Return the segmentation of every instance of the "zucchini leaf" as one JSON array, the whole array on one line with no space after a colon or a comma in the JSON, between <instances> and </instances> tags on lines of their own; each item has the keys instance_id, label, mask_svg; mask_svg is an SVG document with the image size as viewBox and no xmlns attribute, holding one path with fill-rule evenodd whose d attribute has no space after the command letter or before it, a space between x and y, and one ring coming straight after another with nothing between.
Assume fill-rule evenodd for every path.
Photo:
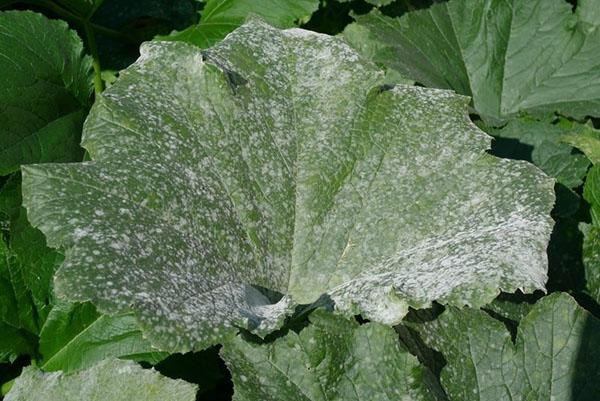
<instances>
[{"instance_id":1,"label":"zucchini leaf","mask_svg":"<svg viewBox=\"0 0 600 401\"><path fill-rule=\"evenodd\" d=\"M552 227L553 181L530 163L496 158L486 153L491 139L468 120L467 98L448 91L410 86L382 86L383 72L359 57L343 40L298 29L280 30L253 19L206 52L185 43L154 42L143 45L141 58L98 98L85 125L83 144L94 160L82 163L29 165L23 168L23 196L32 223L46 234L50 246L67 248L66 259L55 277L55 293L72 301L92 301L103 314L135 313L153 346L169 351L199 349L231 339L240 326L264 335L278 327L296 304L308 304L329 296L339 313L359 314L384 324L397 324L411 307L425 307L435 300L449 304L483 306L501 291L532 290L545 287L547 264L546 248Z\"/></svg>"}]
</instances>

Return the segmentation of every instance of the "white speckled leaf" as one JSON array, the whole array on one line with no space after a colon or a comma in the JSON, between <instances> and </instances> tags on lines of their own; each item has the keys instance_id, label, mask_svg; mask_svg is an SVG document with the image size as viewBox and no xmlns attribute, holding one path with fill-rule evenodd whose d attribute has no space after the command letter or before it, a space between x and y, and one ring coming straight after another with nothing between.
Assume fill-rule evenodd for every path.
<instances>
[{"instance_id":1,"label":"white speckled leaf","mask_svg":"<svg viewBox=\"0 0 600 401\"><path fill-rule=\"evenodd\" d=\"M485 153L491 139L468 121L467 98L446 91L407 86L380 86L381 72L361 59L342 40L297 29L279 30L258 21L250 21L206 53L185 43L157 42L144 45L141 58L96 102L86 123L83 142L94 162L29 166L24 169L24 199L31 221L46 234L50 245L70 248L56 278L56 293L73 300L92 300L104 313L118 313L134 309L152 343L163 349L181 351L205 347L231 337L239 326L265 332L277 327L295 303L312 303L325 293L335 300L338 311L361 314L383 323L398 323L410 305L420 307L436 299L444 303L481 305L491 301L500 290L543 288L546 277L546 248L552 224L549 214L553 201L553 182L532 164L495 158ZM279 291L285 298L275 304L254 286Z\"/></svg>"},{"instance_id":2,"label":"white speckled leaf","mask_svg":"<svg viewBox=\"0 0 600 401\"><path fill-rule=\"evenodd\" d=\"M441 392L432 373L418 362L416 357L401 348L397 333L391 328L376 323L358 324L355 320L333 315L323 310L317 310L310 316L311 324L299 334L292 332L270 344L253 344L240 338L225 345L221 353L232 373L235 388L233 400L238 401L386 401L392 400L427 401L436 400Z\"/></svg>"},{"instance_id":3,"label":"white speckled leaf","mask_svg":"<svg viewBox=\"0 0 600 401\"><path fill-rule=\"evenodd\" d=\"M175 380L162 376L157 372L143 368L133 362L114 359L107 359L89 369L66 375L60 372L45 373L34 367L25 368L22 374L16 380L11 390L6 397L4 401L80 401L84 400L129 401L193 401L196 397L196 385L179 380Z\"/></svg>"},{"instance_id":4,"label":"white speckled leaf","mask_svg":"<svg viewBox=\"0 0 600 401\"><path fill-rule=\"evenodd\" d=\"M481 114L495 118L502 118L524 110L559 111L564 114L579 117L587 115L600 116L600 62L596 55L600 49L600 21L597 11L600 7L600 0L581 0L573 13L571 3L563 0L451 0L425 9L408 13L399 18L390 18L377 11L356 18L358 23L369 29L385 46L378 58L387 58L386 65L428 86L453 89L459 93L472 96L475 109Z\"/></svg>"},{"instance_id":5,"label":"white speckled leaf","mask_svg":"<svg viewBox=\"0 0 600 401\"><path fill-rule=\"evenodd\" d=\"M442 353L448 363L441 372L441 382L450 400L496 401L501 400L549 400L553 401L598 400L600 375L600 321L578 305L569 295L556 293L541 299L520 322L515 343L511 342L511 337L504 324L479 310L451 308L439 318L418 328L426 343Z\"/></svg>"}]
</instances>

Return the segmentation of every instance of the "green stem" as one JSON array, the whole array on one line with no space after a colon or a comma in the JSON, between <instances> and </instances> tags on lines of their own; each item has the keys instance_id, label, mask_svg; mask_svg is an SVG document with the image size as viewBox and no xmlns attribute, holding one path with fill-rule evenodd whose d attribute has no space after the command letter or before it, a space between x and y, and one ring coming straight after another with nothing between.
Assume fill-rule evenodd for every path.
<instances>
[{"instance_id":1,"label":"green stem","mask_svg":"<svg viewBox=\"0 0 600 401\"><path fill-rule=\"evenodd\" d=\"M101 69L98 51L96 43L94 34L92 29L91 24L88 20L83 21L83 26L86 36L87 43L93 59L92 63L94 71L94 90L96 97L102 92L104 88L103 83L101 76Z\"/></svg>"},{"instance_id":2,"label":"green stem","mask_svg":"<svg viewBox=\"0 0 600 401\"><path fill-rule=\"evenodd\" d=\"M0 389L0 394L2 397L6 396L11 389L14 383L14 379L7 382L3 383Z\"/></svg>"}]
</instances>

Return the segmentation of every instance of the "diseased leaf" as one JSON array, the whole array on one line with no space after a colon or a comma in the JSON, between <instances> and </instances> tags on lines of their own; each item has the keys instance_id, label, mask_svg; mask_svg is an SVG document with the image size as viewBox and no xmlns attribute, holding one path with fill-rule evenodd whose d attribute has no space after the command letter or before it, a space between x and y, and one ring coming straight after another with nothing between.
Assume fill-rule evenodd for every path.
<instances>
[{"instance_id":1,"label":"diseased leaf","mask_svg":"<svg viewBox=\"0 0 600 401\"><path fill-rule=\"evenodd\" d=\"M526 116L511 120L504 126L500 128L488 127L486 131L497 138L494 148L494 153L498 156L528 160L534 163L550 176L555 178L557 182L569 188L576 188L582 184L590 163L584 155L579 153L570 146L562 142L564 135L571 133L575 134L586 131L590 128L586 125L573 122L561 118L557 119L551 116L538 119ZM518 143L511 143L511 140L518 140ZM526 146L530 149L522 149Z\"/></svg>"},{"instance_id":2,"label":"diseased leaf","mask_svg":"<svg viewBox=\"0 0 600 401\"><path fill-rule=\"evenodd\" d=\"M330 401L427 400L442 399L432 374L418 362L417 358L400 348L398 336L393 329L376 323L370 323L360 326L356 321L333 315L323 310L316 310L310 318L312 324L297 334L292 332L270 344L254 344L238 338L224 346L222 355L233 375L234 389L234 400L255 401Z\"/></svg>"},{"instance_id":3,"label":"diseased leaf","mask_svg":"<svg viewBox=\"0 0 600 401\"><path fill-rule=\"evenodd\" d=\"M193 44L202 48L206 48L215 44L236 28L244 23L248 16L255 15L260 17L272 25L282 28L294 27L297 21L307 19L319 7L319 0L297 0L293 1L283 0L207 0L201 15L200 22L180 32L175 32L169 36L160 38L164 40L171 40L182 41Z\"/></svg>"},{"instance_id":4,"label":"diseased leaf","mask_svg":"<svg viewBox=\"0 0 600 401\"><path fill-rule=\"evenodd\" d=\"M186 382L167 378L152 370L145 370L133 362L111 359L107 359L87 370L70 374L64 374L60 372L50 373L45 373L34 367L25 368L6 397L4 401L66 401L99 400L156 401L195 401L196 386Z\"/></svg>"},{"instance_id":5,"label":"diseased leaf","mask_svg":"<svg viewBox=\"0 0 600 401\"><path fill-rule=\"evenodd\" d=\"M124 314L113 316L101 315L97 313L92 305L86 304L58 302L53 308L40 334L40 352L44 358L40 365L41 369L48 371L60 370L66 373L88 368L102 360L111 357L116 357L138 361L145 361L155 364L166 357L166 353L160 353L149 344L143 337L135 319L132 314Z\"/></svg>"},{"instance_id":6,"label":"diseased leaf","mask_svg":"<svg viewBox=\"0 0 600 401\"><path fill-rule=\"evenodd\" d=\"M184 43L157 42L144 45L141 59L98 99L87 121L83 142L95 161L76 164L49 164L24 167L24 196L30 220L46 234L50 245L69 247L66 260L55 278L55 292L73 301L92 300L103 314L135 312L152 344L166 351L199 349L230 339L241 326L262 334L277 328L295 304L309 304L326 295L332 298L338 311L389 324L399 323L409 306L424 307L434 300L455 305L485 305L501 291L542 289L546 280L546 247L552 225L553 181L530 163L495 158L486 153L491 139L469 121L466 111L468 99L448 91L406 86L381 86L382 73L338 39L297 29L280 31L253 19L206 53Z\"/></svg>"},{"instance_id":7,"label":"diseased leaf","mask_svg":"<svg viewBox=\"0 0 600 401\"><path fill-rule=\"evenodd\" d=\"M64 21L50 20L39 14L27 11L8 11L0 13L0 97L0 175L5 175L18 169L21 164L29 163L70 161L81 157L83 151L79 146L81 127L87 111L91 89L90 67L91 63L89 57L83 55L83 45L75 32L69 29Z\"/></svg>"},{"instance_id":8,"label":"diseased leaf","mask_svg":"<svg viewBox=\"0 0 600 401\"><path fill-rule=\"evenodd\" d=\"M600 164L600 131L586 125L584 130L575 133L571 133L562 137L563 142L567 143L583 151L593 164Z\"/></svg>"},{"instance_id":9,"label":"diseased leaf","mask_svg":"<svg viewBox=\"0 0 600 401\"><path fill-rule=\"evenodd\" d=\"M451 0L423 10L414 11L395 19L385 16L376 10L369 14L356 17L357 23L369 29L386 48L380 52L380 58L387 58L386 65L427 86L453 89L459 93L471 96L477 113L495 119L501 119L521 111L556 111L573 117L600 116L600 60L595 56L600 50L600 19L593 17L600 6L599 0L580 1L573 13L571 4L563 0Z\"/></svg>"},{"instance_id":10,"label":"diseased leaf","mask_svg":"<svg viewBox=\"0 0 600 401\"><path fill-rule=\"evenodd\" d=\"M418 326L424 339L429 345L443 353L448 363L441 373L441 382L450 400L466 400L485 401L532 399L539 400L594 400L598 394L597 384L600 379L600 321L583 309L567 294L556 293L541 299L521 322L517 330L516 344L512 343L510 336L503 324L481 311L473 309L460 309L451 307L435 321Z\"/></svg>"}]
</instances>

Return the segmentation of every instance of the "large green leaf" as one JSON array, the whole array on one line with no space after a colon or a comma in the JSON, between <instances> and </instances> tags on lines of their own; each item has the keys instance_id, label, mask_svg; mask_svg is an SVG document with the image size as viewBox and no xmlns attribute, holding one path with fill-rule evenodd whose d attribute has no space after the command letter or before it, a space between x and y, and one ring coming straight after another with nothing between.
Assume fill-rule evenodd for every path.
<instances>
[{"instance_id":1,"label":"large green leaf","mask_svg":"<svg viewBox=\"0 0 600 401\"><path fill-rule=\"evenodd\" d=\"M40 352L44 358L39 367L46 371L61 370L66 373L87 368L108 357L118 357L124 359L141 360L156 364L168 355L159 353L143 338L136 321L132 314L122 314L113 316L101 315L89 304L85 304L58 302L53 308L40 334Z\"/></svg>"},{"instance_id":2,"label":"large green leaf","mask_svg":"<svg viewBox=\"0 0 600 401\"><path fill-rule=\"evenodd\" d=\"M90 58L83 55L83 46L77 34L63 21L50 20L41 15L24 11L0 12L0 99L0 176L19 169L20 164L41 162L70 161L83 154L79 144L81 127L87 111L91 87L90 69L91 63Z\"/></svg>"},{"instance_id":3,"label":"large green leaf","mask_svg":"<svg viewBox=\"0 0 600 401\"><path fill-rule=\"evenodd\" d=\"M297 0L293 1L283 0L207 0L201 15L201 19L199 23L180 32L176 32L161 39L182 41L194 44L202 48L210 47L222 39L245 21L250 14L259 16L269 23L282 28L292 27L300 20L306 19L319 7L319 0Z\"/></svg>"},{"instance_id":4,"label":"large green leaf","mask_svg":"<svg viewBox=\"0 0 600 401\"><path fill-rule=\"evenodd\" d=\"M34 367L29 367L24 370L6 397L4 401L74 401L89 400L132 401L195 401L196 386L181 380L175 380L164 377L154 371L144 369L130 361L107 359L89 369L72 374L54 373L45 373Z\"/></svg>"},{"instance_id":5,"label":"large green leaf","mask_svg":"<svg viewBox=\"0 0 600 401\"><path fill-rule=\"evenodd\" d=\"M200 348L231 338L241 326L263 333L277 327L294 304L312 303L325 294L334 300L338 311L389 324L399 323L410 305L421 308L434 300L457 305L484 305L501 291L542 289L546 280L546 248L552 225L553 181L530 163L495 158L486 153L491 139L469 121L466 111L468 99L447 91L408 86L381 86L382 72L362 60L342 40L297 29L281 31L254 19L207 52L183 43L161 42L145 44L140 60L98 99L86 123L83 142L95 161L76 164L49 164L24 167L24 199L31 221L46 234L50 245L70 248L55 280L55 292L74 301L92 300L104 314L135 312L152 343L162 349L181 351ZM279 302L265 288L285 295Z\"/></svg>"},{"instance_id":6,"label":"large green leaf","mask_svg":"<svg viewBox=\"0 0 600 401\"><path fill-rule=\"evenodd\" d=\"M370 323L360 326L356 321L333 315L323 310L317 310L310 316L311 324L299 334L292 332L270 344L253 344L239 338L223 347L222 355L232 373L235 388L233 400L256 401L338 401L431 400L442 399L441 392L436 386L434 377L416 358L401 348L397 333L391 328L375 323Z\"/></svg>"},{"instance_id":7,"label":"large green leaf","mask_svg":"<svg viewBox=\"0 0 600 401\"><path fill-rule=\"evenodd\" d=\"M448 363L441 373L442 384L451 400L495 401L500 400L593 400L597 398L600 378L600 321L579 306L569 295L556 293L541 299L522 320L517 331L516 344L512 343L510 335L502 323L479 310L451 308L436 320L420 327L421 334L428 345L442 352Z\"/></svg>"},{"instance_id":8,"label":"large green leaf","mask_svg":"<svg viewBox=\"0 0 600 401\"><path fill-rule=\"evenodd\" d=\"M595 55L600 51L600 20L597 16L600 0L581 0L573 13L570 4L563 0L451 0L423 10L414 11L396 19L386 17L378 11L357 18L357 23L371 30L385 46L379 58L387 58L388 66L428 86L453 89L459 93L472 96L475 109L487 117L502 118L523 110L542 110L580 117L587 115L600 116L600 63Z\"/></svg>"}]
</instances>

